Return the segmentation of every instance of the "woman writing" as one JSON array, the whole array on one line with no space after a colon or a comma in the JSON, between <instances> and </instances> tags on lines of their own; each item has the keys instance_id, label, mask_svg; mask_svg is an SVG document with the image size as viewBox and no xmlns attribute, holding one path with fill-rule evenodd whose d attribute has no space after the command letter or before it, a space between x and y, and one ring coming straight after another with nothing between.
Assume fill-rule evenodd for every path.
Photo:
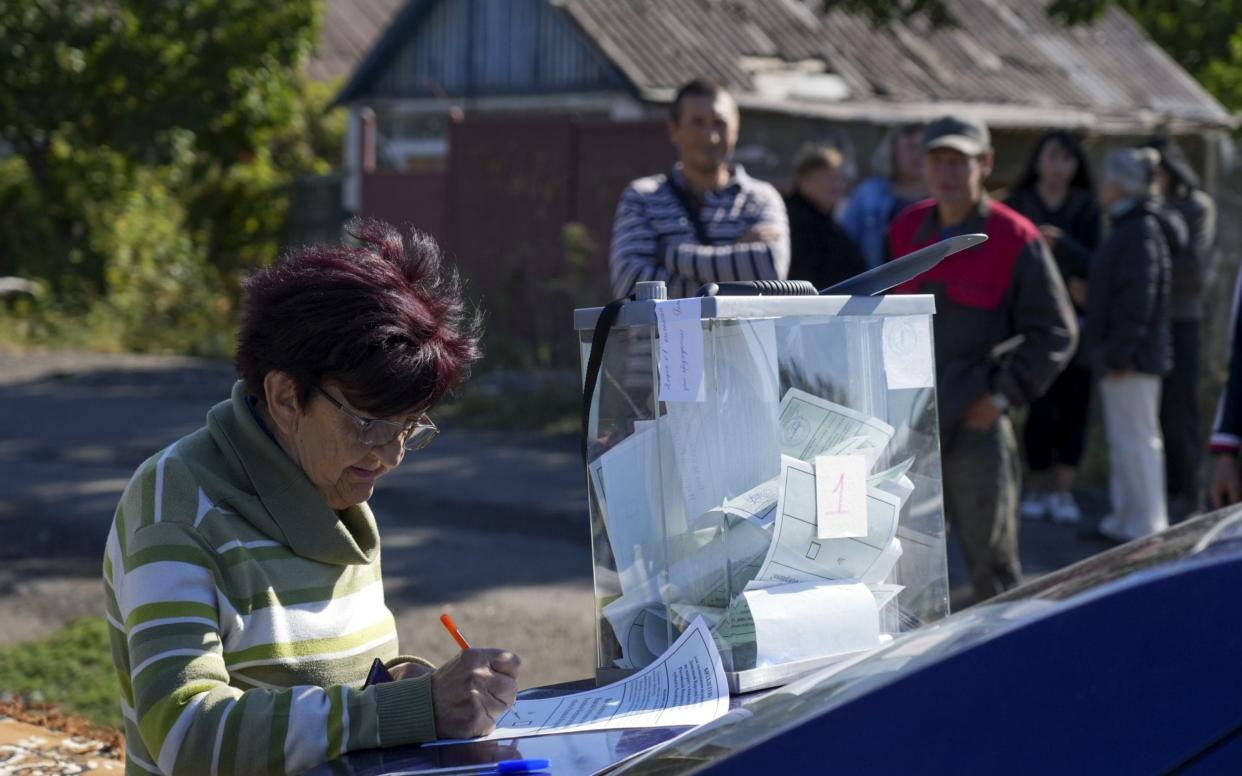
<instances>
[{"instance_id":1,"label":"woman writing","mask_svg":"<svg viewBox=\"0 0 1242 776\"><path fill-rule=\"evenodd\" d=\"M247 282L236 360L239 376L230 398L209 410L205 427L156 454L139 468L123 495L107 542L104 573L113 658L120 678L127 747L127 773L297 772L353 750L483 734L514 700L519 659L505 650L466 649L438 669L418 658L399 655L394 618L384 603L376 522L366 503L377 481L439 433L426 413L461 381L478 355L476 319L466 311L455 276L441 274L439 250L430 238L416 233L406 248L399 233L375 221L350 225L359 245L300 248ZM361 687L375 658L385 661L395 681Z\"/></svg>"}]
</instances>

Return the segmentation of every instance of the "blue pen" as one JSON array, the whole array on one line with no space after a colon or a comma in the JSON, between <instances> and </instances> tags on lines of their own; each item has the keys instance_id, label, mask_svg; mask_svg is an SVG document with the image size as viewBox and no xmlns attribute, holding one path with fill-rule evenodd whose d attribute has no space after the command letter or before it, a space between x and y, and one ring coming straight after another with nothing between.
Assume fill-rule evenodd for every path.
<instances>
[{"instance_id":1,"label":"blue pen","mask_svg":"<svg viewBox=\"0 0 1242 776\"><path fill-rule=\"evenodd\" d=\"M548 772L551 763L546 759L516 759L490 763L404 771L388 772L386 776L438 776L452 774L468 774L472 776L488 776L508 774L528 774Z\"/></svg>"}]
</instances>

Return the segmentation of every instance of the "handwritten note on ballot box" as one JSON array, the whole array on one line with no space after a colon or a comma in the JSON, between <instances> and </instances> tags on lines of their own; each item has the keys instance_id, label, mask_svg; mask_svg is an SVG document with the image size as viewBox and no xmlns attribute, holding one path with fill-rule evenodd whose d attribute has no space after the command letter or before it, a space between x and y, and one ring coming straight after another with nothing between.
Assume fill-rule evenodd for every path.
<instances>
[{"instance_id":1,"label":"handwritten note on ballot box","mask_svg":"<svg viewBox=\"0 0 1242 776\"><path fill-rule=\"evenodd\" d=\"M602 345L595 332L599 307L575 312L583 359L602 346L602 364L585 420L597 621L596 664L600 683L613 682L656 662L696 620L713 638L733 692L784 683L810 670L871 648L947 613L948 594L931 319L934 299L923 296L851 297L715 297L627 302Z\"/></svg>"}]
</instances>

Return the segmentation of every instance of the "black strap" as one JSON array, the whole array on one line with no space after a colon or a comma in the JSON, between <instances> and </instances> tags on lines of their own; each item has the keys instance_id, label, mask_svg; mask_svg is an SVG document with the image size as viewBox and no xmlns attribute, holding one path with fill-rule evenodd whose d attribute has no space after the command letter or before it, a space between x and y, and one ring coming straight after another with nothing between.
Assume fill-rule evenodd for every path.
<instances>
[{"instance_id":1,"label":"black strap","mask_svg":"<svg viewBox=\"0 0 1242 776\"><path fill-rule=\"evenodd\" d=\"M700 217L699 208L695 203L689 192L677 182L674 172L670 172L667 177L668 186L681 205L696 235L699 244L708 246L713 244Z\"/></svg>"},{"instance_id":2,"label":"black strap","mask_svg":"<svg viewBox=\"0 0 1242 776\"><path fill-rule=\"evenodd\" d=\"M610 332L621 309L627 301L631 301L635 297L630 296L612 301L602 308L594 329L584 382L583 393L581 439L581 450L584 466L588 463L588 441L590 412L605 351L605 346Z\"/></svg>"}]
</instances>

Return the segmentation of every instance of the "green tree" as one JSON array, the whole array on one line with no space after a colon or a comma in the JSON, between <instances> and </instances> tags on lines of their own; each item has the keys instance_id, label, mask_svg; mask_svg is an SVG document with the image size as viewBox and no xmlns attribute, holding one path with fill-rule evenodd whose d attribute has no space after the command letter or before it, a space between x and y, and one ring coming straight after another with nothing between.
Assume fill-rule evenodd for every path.
<instances>
[{"instance_id":1,"label":"green tree","mask_svg":"<svg viewBox=\"0 0 1242 776\"><path fill-rule=\"evenodd\" d=\"M275 256L285 222L288 184L296 174L327 172L339 150L343 116L325 114L331 87L308 82L301 70L318 34L321 0L176 0L0 0L0 137L13 153L0 161L0 275L10 271L47 280L61 306L82 310L104 297L127 327L140 327L180 346L171 328L190 325L183 308L206 294L223 297L207 306L228 318L242 270L269 263Z\"/></svg>"},{"instance_id":2,"label":"green tree","mask_svg":"<svg viewBox=\"0 0 1242 776\"><path fill-rule=\"evenodd\" d=\"M317 0L282 0L276 3L247 0L180 0L171 3L146 0L0 0L0 133L28 163L37 182L43 178L42 164L56 140L78 148L109 147L138 162L165 162L172 156L172 130L193 131L196 147L213 160L227 162L246 158L273 133L279 134L296 117L298 105L296 84L300 67L316 39L319 13Z\"/></svg>"},{"instance_id":3,"label":"green tree","mask_svg":"<svg viewBox=\"0 0 1242 776\"><path fill-rule=\"evenodd\" d=\"M0 134L22 165L8 165L0 179L0 235L0 266L42 276L62 288L75 276L100 291L107 287L109 255L99 252L102 200L127 201L140 169L160 170L161 183L184 208L179 225L216 268L225 273L271 261L287 207L284 189L293 175L327 170L328 131L322 128L328 95L300 74L318 33L319 0L256 2L252 0L0 0Z\"/></svg>"}]
</instances>

